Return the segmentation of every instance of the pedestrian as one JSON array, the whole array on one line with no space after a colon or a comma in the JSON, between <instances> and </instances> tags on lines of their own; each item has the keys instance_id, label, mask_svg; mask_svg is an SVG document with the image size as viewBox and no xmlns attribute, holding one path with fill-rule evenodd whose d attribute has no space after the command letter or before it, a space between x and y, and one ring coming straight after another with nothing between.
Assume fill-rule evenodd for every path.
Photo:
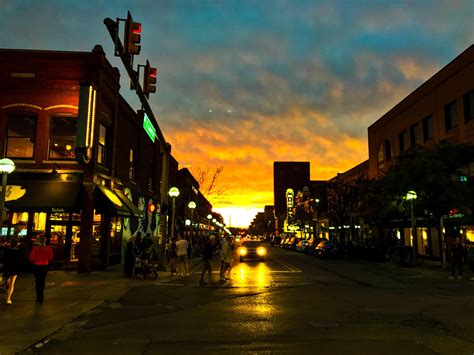
<instances>
[{"instance_id":1,"label":"pedestrian","mask_svg":"<svg viewBox=\"0 0 474 355\"><path fill-rule=\"evenodd\" d=\"M203 269L201 275L200 282L200 286L204 286L208 284L204 281L204 276L207 271L208 275L208 282L212 284L212 260L214 252L215 238L214 236L210 236L206 243L203 245L202 249Z\"/></svg>"},{"instance_id":2,"label":"pedestrian","mask_svg":"<svg viewBox=\"0 0 474 355\"><path fill-rule=\"evenodd\" d=\"M176 244L174 239L170 239L169 243L167 245L167 252L171 276L172 276L177 273L176 268L176 261L177 257L176 250Z\"/></svg>"},{"instance_id":3,"label":"pedestrian","mask_svg":"<svg viewBox=\"0 0 474 355\"><path fill-rule=\"evenodd\" d=\"M462 279L462 265L463 259L464 249L459 237L456 237L454 242L452 246L451 245L452 266L451 277L450 275L449 279L453 280L455 277L456 265L459 271L458 277L458 279Z\"/></svg>"},{"instance_id":4,"label":"pedestrian","mask_svg":"<svg viewBox=\"0 0 474 355\"><path fill-rule=\"evenodd\" d=\"M467 258L467 262L469 266L471 272L471 276L470 280L473 281L474 281L474 242L471 241L469 247L466 258Z\"/></svg>"},{"instance_id":5,"label":"pedestrian","mask_svg":"<svg viewBox=\"0 0 474 355\"><path fill-rule=\"evenodd\" d=\"M29 259L32 264L33 262L35 280L36 296L36 302L42 305L44 301L44 295L45 283L50 261L53 259L53 253L52 249L50 245L46 245L46 241L43 235L40 235L37 240L37 244L33 248L30 254Z\"/></svg>"},{"instance_id":6,"label":"pedestrian","mask_svg":"<svg viewBox=\"0 0 474 355\"><path fill-rule=\"evenodd\" d=\"M135 246L134 243L134 239L133 237L128 240L126 247L125 255L124 260L124 271L123 276L128 278L132 278L134 270L134 262L135 264L134 255L134 250Z\"/></svg>"},{"instance_id":7,"label":"pedestrian","mask_svg":"<svg viewBox=\"0 0 474 355\"><path fill-rule=\"evenodd\" d=\"M226 277L226 273L229 272L229 276L231 271L233 258L232 256L232 252L231 247L226 237L223 237L221 243L221 249L220 253L221 259L221 263L220 280L222 281L226 281L230 279L230 278L231 277Z\"/></svg>"},{"instance_id":8,"label":"pedestrian","mask_svg":"<svg viewBox=\"0 0 474 355\"><path fill-rule=\"evenodd\" d=\"M189 276L188 267L188 263L187 259L188 255L188 244L181 234L180 234L176 243L177 260L178 266L178 275L181 276L185 276L183 275ZM184 267L184 272L183 270Z\"/></svg>"},{"instance_id":9,"label":"pedestrian","mask_svg":"<svg viewBox=\"0 0 474 355\"><path fill-rule=\"evenodd\" d=\"M15 283L21 267L21 263L23 259L23 250L19 248L20 245L16 243L16 240L12 240L11 247L5 250L3 261L3 276L5 279L5 293L6 303L9 305L13 304L11 299L14 289Z\"/></svg>"}]
</instances>

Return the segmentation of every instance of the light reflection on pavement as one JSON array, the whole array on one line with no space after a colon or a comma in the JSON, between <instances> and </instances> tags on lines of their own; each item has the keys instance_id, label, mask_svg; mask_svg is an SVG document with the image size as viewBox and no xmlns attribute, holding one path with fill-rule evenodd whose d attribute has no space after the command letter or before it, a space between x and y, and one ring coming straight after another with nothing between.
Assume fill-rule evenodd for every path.
<instances>
[{"instance_id":1,"label":"light reflection on pavement","mask_svg":"<svg viewBox=\"0 0 474 355\"><path fill-rule=\"evenodd\" d=\"M265 288L271 286L271 276L270 272L271 270L264 262L260 262L257 264L239 263L233 267L231 275L231 283L233 287L250 287Z\"/></svg>"}]
</instances>

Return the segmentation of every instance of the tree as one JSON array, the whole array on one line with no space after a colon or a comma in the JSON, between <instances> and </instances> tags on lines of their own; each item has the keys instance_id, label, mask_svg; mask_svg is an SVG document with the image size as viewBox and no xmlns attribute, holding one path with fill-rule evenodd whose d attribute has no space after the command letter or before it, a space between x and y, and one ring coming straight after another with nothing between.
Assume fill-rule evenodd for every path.
<instances>
[{"instance_id":1,"label":"tree","mask_svg":"<svg viewBox=\"0 0 474 355\"><path fill-rule=\"evenodd\" d=\"M415 211L426 211L432 215L438 223L438 230L442 231L443 217L449 214L450 209L456 208L460 210L468 208L472 209L474 205L473 194L474 190L472 182L464 181L458 177L465 175L464 168L474 161L474 147L470 145L457 145L447 142L441 142L430 148L417 146L401 155L396 162L380 181L378 196L381 206L378 214L383 218L395 214L406 214L408 209L405 197L407 192L411 190L416 191L417 199L413 201ZM439 232L439 243L442 248L443 267L445 265L445 259L446 241Z\"/></svg>"},{"instance_id":2,"label":"tree","mask_svg":"<svg viewBox=\"0 0 474 355\"><path fill-rule=\"evenodd\" d=\"M211 203L214 202L225 195L226 191L225 186L219 184L219 179L224 168L222 165L217 165L212 167L208 165L203 166L192 169L192 173L198 183L199 183L201 192Z\"/></svg>"},{"instance_id":3,"label":"tree","mask_svg":"<svg viewBox=\"0 0 474 355\"><path fill-rule=\"evenodd\" d=\"M361 178L349 181L341 181L336 179L328 184L328 216L334 223L337 230L341 229L343 231L340 237L343 241L346 238L344 226L348 225L353 227L353 219L357 216L368 188L368 180Z\"/></svg>"}]
</instances>

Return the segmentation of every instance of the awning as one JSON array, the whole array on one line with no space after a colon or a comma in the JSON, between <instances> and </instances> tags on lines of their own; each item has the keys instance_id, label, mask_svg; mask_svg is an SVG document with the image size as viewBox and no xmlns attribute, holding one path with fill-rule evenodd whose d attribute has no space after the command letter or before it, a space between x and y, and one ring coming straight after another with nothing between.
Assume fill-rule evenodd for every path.
<instances>
[{"instance_id":1,"label":"awning","mask_svg":"<svg viewBox=\"0 0 474 355\"><path fill-rule=\"evenodd\" d=\"M63 209L67 210L80 209L81 203L80 196L82 183L74 182L42 181L24 181L7 186L6 191L6 198L5 207L12 211L49 211L52 209Z\"/></svg>"},{"instance_id":2,"label":"awning","mask_svg":"<svg viewBox=\"0 0 474 355\"><path fill-rule=\"evenodd\" d=\"M116 192L106 187L101 185L97 185L95 197L95 209L100 213L104 213L112 215L129 216L133 215L131 210L130 210L122 199L119 198Z\"/></svg>"},{"instance_id":3,"label":"awning","mask_svg":"<svg viewBox=\"0 0 474 355\"><path fill-rule=\"evenodd\" d=\"M144 215L143 214L138 208L122 191L114 189L115 190L113 190L126 205L130 210L131 212L131 216L134 217L141 217Z\"/></svg>"}]
</instances>

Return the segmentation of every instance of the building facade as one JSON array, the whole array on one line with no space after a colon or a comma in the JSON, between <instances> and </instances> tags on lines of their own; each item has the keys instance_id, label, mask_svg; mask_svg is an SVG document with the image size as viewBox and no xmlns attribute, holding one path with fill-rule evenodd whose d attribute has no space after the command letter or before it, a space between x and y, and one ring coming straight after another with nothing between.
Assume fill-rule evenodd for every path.
<instances>
[{"instance_id":1,"label":"building facade","mask_svg":"<svg viewBox=\"0 0 474 355\"><path fill-rule=\"evenodd\" d=\"M160 233L160 209L151 206L159 206L163 156L158 143L150 138L143 129L143 117L131 108L119 93L119 70L110 66L100 45L91 52L64 52L0 49L0 154L15 161L16 170L8 176L5 205L8 212L4 221L1 236L3 245L12 238L24 239L26 248L30 248L37 236L43 233L53 248L55 264L60 267L76 267L85 272L121 262L125 240L138 233L157 239ZM91 92L88 118L92 122L88 130L90 145L87 152L77 145L81 124L79 116L80 96L85 86Z\"/></svg>"}]
</instances>

